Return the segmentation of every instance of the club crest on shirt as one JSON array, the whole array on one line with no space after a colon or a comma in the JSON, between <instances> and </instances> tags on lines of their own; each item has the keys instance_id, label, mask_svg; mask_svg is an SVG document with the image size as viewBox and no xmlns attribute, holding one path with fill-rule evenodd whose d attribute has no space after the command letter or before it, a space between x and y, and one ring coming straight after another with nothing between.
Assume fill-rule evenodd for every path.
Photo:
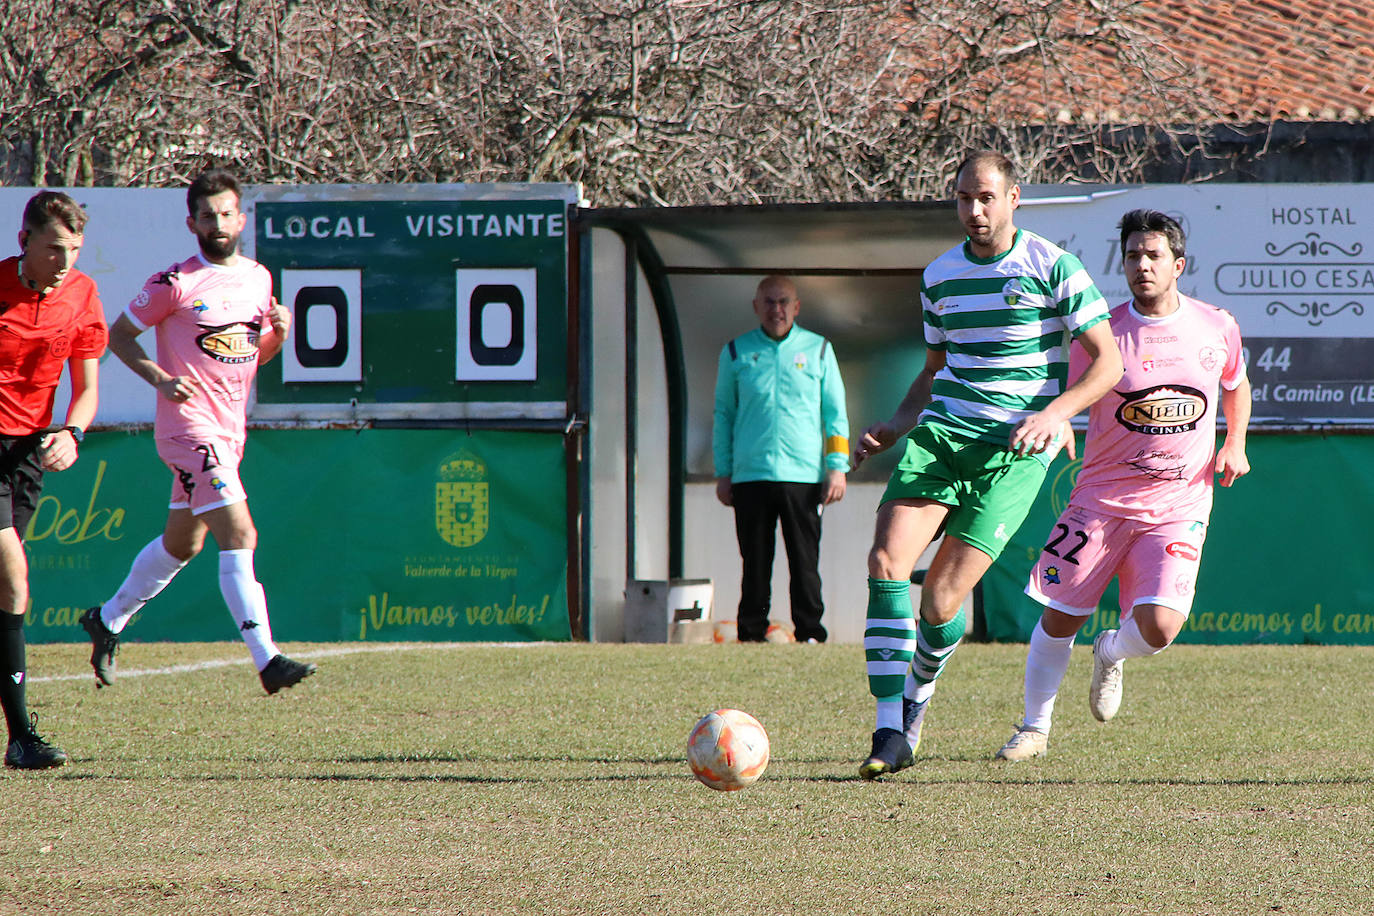
<instances>
[{"instance_id":1,"label":"club crest on shirt","mask_svg":"<svg viewBox=\"0 0 1374 916\"><path fill-rule=\"evenodd\" d=\"M203 352L220 362L232 364L245 363L257 359L260 328L260 323L233 322L228 324L208 327L197 338L197 343Z\"/></svg>"},{"instance_id":2,"label":"club crest on shirt","mask_svg":"<svg viewBox=\"0 0 1374 916\"><path fill-rule=\"evenodd\" d=\"M72 346L71 339L67 336L63 335L51 340L49 344L49 350L52 357L63 360L67 359L70 355Z\"/></svg>"},{"instance_id":3,"label":"club crest on shirt","mask_svg":"<svg viewBox=\"0 0 1374 916\"><path fill-rule=\"evenodd\" d=\"M807 354L798 352L794 357L793 364L795 369L800 370L806 370L808 363Z\"/></svg>"},{"instance_id":4,"label":"club crest on shirt","mask_svg":"<svg viewBox=\"0 0 1374 916\"><path fill-rule=\"evenodd\" d=\"M1155 435L1164 435L1194 430L1207 411L1207 399L1203 391L1184 385L1161 385L1141 390L1116 393L1123 399L1116 411L1116 419L1123 426L1131 431Z\"/></svg>"},{"instance_id":5,"label":"club crest on shirt","mask_svg":"<svg viewBox=\"0 0 1374 916\"><path fill-rule=\"evenodd\" d=\"M1206 371L1210 372L1213 371L1224 361L1226 354L1224 349L1208 346L1201 349L1198 354L1199 365Z\"/></svg>"},{"instance_id":6,"label":"club crest on shirt","mask_svg":"<svg viewBox=\"0 0 1374 916\"><path fill-rule=\"evenodd\" d=\"M1003 287L1001 292L1003 300L1007 306L1015 307L1019 304L1020 300L1024 293L1018 278L1010 278Z\"/></svg>"}]
</instances>

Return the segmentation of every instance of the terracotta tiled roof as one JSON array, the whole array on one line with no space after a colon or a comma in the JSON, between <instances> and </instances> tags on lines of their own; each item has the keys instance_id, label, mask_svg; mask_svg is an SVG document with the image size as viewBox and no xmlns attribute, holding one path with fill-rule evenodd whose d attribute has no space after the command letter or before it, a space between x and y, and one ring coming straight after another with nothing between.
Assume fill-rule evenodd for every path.
<instances>
[{"instance_id":1,"label":"terracotta tiled roof","mask_svg":"<svg viewBox=\"0 0 1374 916\"><path fill-rule=\"evenodd\" d=\"M1189 2L1166 0L1153 11L1162 28L1175 32L1169 43L1176 54L1197 65L1232 117L1239 121L1280 119L1295 120L1360 120L1374 117L1374 10L1369 2L1330 2L1326 0L1253 0L1249 2Z\"/></svg>"},{"instance_id":2,"label":"terracotta tiled roof","mask_svg":"<svg viewBox=\"0 0 1374 916\"><path fill-rule=\"evenodd\" d=\"M964 101L981 96L984 105L1025 121L1070 121L1115 124L1217 117L1236 124L1269 121L1350 121L1374 119L1374 3L1325 0L1205 0L1147 0L1132 8L1127 28L1150 36L1159 47L1139 49L1156 60L1156 83L1166 87L1163 96L1149 92L1140 75L1108 49L1058 44L1047 57L1035 54L1014 59L981 75ZM959 43L928 32L909 47L916 61L915 96L929 106L942 100L925 96L921 89L935 84L961 54ZM1088 6L1070 3L1058 8L1055 31L1076 31L1091 25ZM1003 36L1005 48L1023 43L1028 34L1014 28ZM1175 58L1181 67L1158 58L1158 51Z\"/></svg>"}]
</instances>

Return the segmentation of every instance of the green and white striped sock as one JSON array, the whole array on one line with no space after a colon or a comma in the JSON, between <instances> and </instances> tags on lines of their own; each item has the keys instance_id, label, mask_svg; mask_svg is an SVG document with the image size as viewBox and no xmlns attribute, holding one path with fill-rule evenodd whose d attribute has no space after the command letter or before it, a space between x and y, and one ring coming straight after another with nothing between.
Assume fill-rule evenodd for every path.
<instances>
[{"instance_id":1,"label":"green and white striped sock","mask_svg":"<svg viewBox=\"0 0 1374 916\"><path fill-rule=\"evenodd\" d=\"M906 581L868 578L869 596L864 642L867 672L870 691L877 700L877 727L900 729L902 692L916 643L915 617L910 595L910 584Z\"/></svg>"},{"instance_id":2,"label":"green and white striped sock","mask_svg":"<svg viewBox=\"0 0 1374 916\"><path fill-rule=\"evenodd\" d=\"M961 607L953 619L943 624L935 625L920 619L917 629L915 650L910 668L904 682L903 696L918 704L926 702L934 692L935 682L962 639L966 629L965 613Z\"/></svg>"}]
</instances>

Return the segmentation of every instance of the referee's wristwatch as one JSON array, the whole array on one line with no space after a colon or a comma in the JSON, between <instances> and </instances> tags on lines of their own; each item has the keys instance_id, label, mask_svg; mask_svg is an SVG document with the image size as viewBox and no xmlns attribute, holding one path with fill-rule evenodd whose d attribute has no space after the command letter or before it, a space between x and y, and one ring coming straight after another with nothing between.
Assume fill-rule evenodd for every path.
<instances>
[{"instance_id":1,"label":"referee's wristwatch","mask_svg":"<svg viewBox=\"0 0 1374 916\"><path fill-rule=\"evenodd\" d=\"M69 425L62 427L62 429L69 432L76 443L81 444L84 440L84 432L81 427L73 425Z\"/></svg>"}]
</instances>

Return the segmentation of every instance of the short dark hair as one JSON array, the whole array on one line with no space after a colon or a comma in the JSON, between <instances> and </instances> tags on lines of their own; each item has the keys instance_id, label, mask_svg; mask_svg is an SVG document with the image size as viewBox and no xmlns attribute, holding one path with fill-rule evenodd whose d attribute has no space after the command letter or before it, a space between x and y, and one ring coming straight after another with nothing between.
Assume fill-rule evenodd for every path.
<instances>
[{"instance_id":1,"label":"short dark hair","mask_svg":"<svg viewBox=\"0 0 1374 916\"><path fill-rule=\"evenodd\" d=\"M954 178L956 185L960 176L966 169L982 167L991 167L1004 177L1007 187L1017 183L1016 167L1010 158L999 152L992 150L985 149L973 152L966 156L956 169Z\"/></svg>"},{"instance_id":2,"label":"short dark hair","mask_svg":"<svg viewBox=\"0 0 1374 916\"><path fill-rule=\"evenodd\" d=\"M239 183L233 174L223 168L211 168L198 175L188 188L187 199L188 212L194 217L199 202L204 199L231 190L237 199L241 201L242 195Z\"/></svg>"},{"instance_id":3,"label":"short dark hair","mask_svg":"<svg viewBox=\"0 0 1374 916\"><path fill-rule=\"evenodd\" d=\"M59 224L74 234L83 234L88 218L85 209L65 193L53 191L41 191L29 199L23 214L23 228L30 231L42 231Z\"/></svg>"},{"instance_id":4,"label":"short dark hair","mask_svg":"<svg viewBox=\"0 0 1374 916\"><path fill-rule=\"evenodd\" d=\"M1122 218L1119 224L1121 252L1125 257L1127 241L1130 235L1137 232L1158 233L1164 236L1175 259L1185 257L1186 239L1182 228L1177 220L1160 211L1142 208L1127 212Z\"/></svg>"}]
</instances>

